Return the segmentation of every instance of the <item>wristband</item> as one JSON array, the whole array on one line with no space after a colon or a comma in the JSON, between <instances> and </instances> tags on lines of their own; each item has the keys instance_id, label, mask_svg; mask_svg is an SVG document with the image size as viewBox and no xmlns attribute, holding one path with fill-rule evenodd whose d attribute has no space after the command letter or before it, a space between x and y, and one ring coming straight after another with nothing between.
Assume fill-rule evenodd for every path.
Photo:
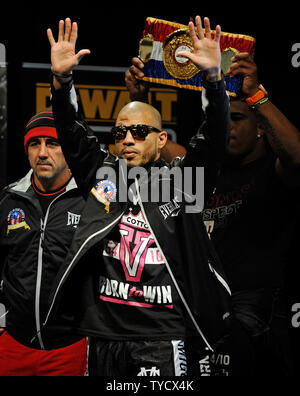
<instances>
[{"instance_id":1,"label":"wristband","mask_svg":"<svg viewBox=\"0 0 300 396\"><path fill-rule=\"evenodd\" d=\"M52 67L51 66L51 71L53 75L54 76L55 76L59 83L63 84L68 83L72 80L73 76L73 72L60 74L54 71Z\"/></svg>"},{"instance_id":2,"label":"wristband","mask_svg":"<svg viewBox=\"0 0 300 396\"><path fill-rule=\"evenodd\" d=\"M204 70L202 73L202 80L203 80L214 83L222 80L223 76L223 73L221 69L218 69L216 66L216 68L212 70L209 72L208 70ZM210 77L208 76L211 75Z\"/></svg>"},{"instance_id":3,"label":"wristband","mask_svg":"<svg viewBox=\"0 0 300 396\"><path fill-rule=\"evenodd\" d=\"M254 104L255 105L250 106L250 109L256 111L259 106L269 101L269 98L267 97L263 97L263 98Z\"/></svg>"},{"instance_id":4,"label":"wristband","mask_svg":"<svg viewBox=\"0 0 300 396\"><path fill-rule=\"evenodd\" d=\"M268 97L268 94L264 87L261 85L258 86L258 91L252 96L245 99L245 101L249 106L253 106L257 103L261 101L263 99Z\"/></svg>"}]
</instances>

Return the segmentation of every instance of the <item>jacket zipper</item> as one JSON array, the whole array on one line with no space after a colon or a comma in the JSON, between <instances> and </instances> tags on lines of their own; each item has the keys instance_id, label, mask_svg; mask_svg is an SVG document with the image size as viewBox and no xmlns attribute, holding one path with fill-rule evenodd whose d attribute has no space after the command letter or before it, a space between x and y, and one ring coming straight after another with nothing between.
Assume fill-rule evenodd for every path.
<instances>
[{"instance_id":1,"label":"jacket zipper","mask_svg":"<svg viewBox=\"0 0 300 396\"><path fill-rule=\"evenodd\" d=\"M47 324L48 320L54 306L56 299L57 296L62 284L67 276L73 265L80 253L87 243L88 243L95 237L105 231L111 227L116 223L120 221L125 212L125 209L120 216L110 224L103 229L92 235L83 243L68 267L60 281L58 286L57 287L51 304L46 318L43 324L44 327ZM126 181L123 168L121 166L121 170L124 183L126 182Z\"/></svg>"},{"instance_id":2,"label":"jacket zipper","mask_svg":"<svg viewBox=\"0 0 300 396\"><path fill-rule=\"evenodd\" d=\"M40 238L38 254L37 278L36 284L35 303L35 315L37 335L40 347L43 351L45 348L41 333L40 307L40 302L41 288L43 268L43 255L44 251L43 244L44 244L45 232L49 216L50 211L52 204L66 193L66 191L61 194L52 201L49 206L46 213L44 221L41 218L40 233Z\"/></svg>"},{"instance_id":3,"label":"jacket zipper","mask_svg":"<svg viewBox=\"0 0 300 396\"><path fill-rule=\"evenodd\" d=\"M43 324L44 327L47 324L49 317L51 313L56 300L57 296L62 284L70 271L74 263L77 259L82 250L86 245L88 243L94 238L98 235L102 233L120 221L125 212L124 210L121 215L111 223L103 229L102 229L89 237L81 246L79 249L71 262L68 267L60 281L58 286L57 287L49 310L45 321Z\"/></svg>"},{"instance_id":4,"label":"jacket zipper","mask_svg":"<svg viewBox=\"0 0 300 396\"><path fill-rule=\"evenodd\" d=\"M40 238L38 254L37 280L36 283L35 304L35 314L36 324L37 334L40 346L43 351L45 349L41 334L40 317L40 303L41 281L42 277L43 257L43 244L44 240L45 226L43 221L41 218Z\"/></svg>"},{"instance_id":5,"label":"jacket zipper","mask_svg":"<svg viewBox=\"0 0 300 396\"><path fill-rule=\"evenodd\" d=\"M184 297L178 284L171 269L169 264L159 243L148 220L147 216L145 212L144 208L140 195L139 188L139 184L137 179L135 179L135 183L138 196L138 201L140 205L143 214L148 225L155 242L161 253L170 276L178 293L181 300L197 331L203 340L207 347L211 352L215 352L211 346L208 342L204 335L195 319L187 302Z\"/></svg>"}]
</instances>

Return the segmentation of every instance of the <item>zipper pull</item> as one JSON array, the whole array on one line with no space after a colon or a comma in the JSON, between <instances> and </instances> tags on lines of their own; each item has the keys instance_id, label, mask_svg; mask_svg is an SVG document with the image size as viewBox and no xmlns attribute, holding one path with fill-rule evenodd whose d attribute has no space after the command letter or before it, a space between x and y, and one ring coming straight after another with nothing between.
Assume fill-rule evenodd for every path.
<instances>
[{"instance_id":1,"label":"zipper pull","mask_svg":"<svg viewBox=\"0 0 300 396\"><path fill-rule=\"evenodd\" d=\"M45 232L44 223L42 219L41 222L40 229L41 239L43 243L44 241L44 236Z\"/></svg>"}]
</instances>

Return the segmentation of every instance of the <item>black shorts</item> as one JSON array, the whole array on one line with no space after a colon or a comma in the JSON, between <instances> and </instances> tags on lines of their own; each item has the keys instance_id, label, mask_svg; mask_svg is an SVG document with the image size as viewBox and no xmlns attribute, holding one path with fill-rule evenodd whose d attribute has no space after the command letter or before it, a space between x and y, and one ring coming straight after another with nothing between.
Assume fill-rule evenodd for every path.
<instances>
[{"instance_id":1,"label":"black shorts","mask_svg":"<svg viewBox=\"0 0 300 396\"><path fill-rule=\"evenodd\" d=\"M111 342L92 338L90 339L89 360L89 376L98 376L102 377L107 376L121 377L152 376L187 376L187 366L184 341L121 341Z\"/></svg>"}]
</instances>

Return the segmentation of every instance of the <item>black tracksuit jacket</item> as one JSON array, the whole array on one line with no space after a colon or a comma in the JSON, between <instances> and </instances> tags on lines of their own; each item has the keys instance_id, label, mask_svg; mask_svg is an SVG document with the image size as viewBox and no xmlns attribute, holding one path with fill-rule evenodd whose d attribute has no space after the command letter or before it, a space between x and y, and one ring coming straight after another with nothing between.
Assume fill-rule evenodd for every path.
<instances>
[{"instance_id":1,"label":"black tracksuit jacket","mask_svg":"<svg viewBox=\"0 0 300 396\"><path fill-rule=\"evenodd\" d=\"M87 320L79 320L78 329L90 335L102 337L97 326L97 295L90 290L97 287L98 279L93 279L93 267L97 266L102 257L90 257L89 253L117 226L128 205L128 202L111 202L109 213L105 210L105 205L95 198L91 191L103 177L98 174L104 168L115 170L119 177L119 159L100 149L99 143L79 114L72 84L64 84L61 90L52 92L52 105L60 141L64 154L78 185L87 201L82 217L67 258L58 276L50 299L51 306L46 323L54 315L62 302L71 295L75 298L80 286L81 292L91 296L89 305L83 307L78 305L79 312L89 312ZM187 203L183 201L179 215L164 218L159 208L166 202L142 202L139 193L143 180L136 179L133 183L133 188L144 216L148 223L157 246L160 250L186 312L187 336L197 337L203 351L213 350L223 337L227 334L230 315L230 293L221 264L209 239L200 213L185 213ZM185 158L177 158L171 165L161 160L153 165L170 169L175 166L183 167L205 167L205 196L210 195L214 188L220 162L223 158L230 129L229 101L223 81L215 83L204 82L203 103L206 119L198 135L193 138ZM117 192L120 187L117 177Z\"/></svg>"},{"instance_id":2,"label":"black tracksuit jacket","mask_svg":"<svg viewBox=\"0 0 300 396\"><path fill-rule=\"evenodd\" d=\"M45 216L42 211L39 201L31 184L32 170L22 180L4 189L1 194L0 203L0 275L1 285L0 302L4 304L8 312L6 316L6 329L10 335L22 344L34 349L56 349L70 345L79 339L72 330L73 323L69 319L69 310L66 305L54 319L47 328L42 330L42 325L49 307L49 296L55 278L67 254L84 205L84 201L78 190L74 178L70 181L65 191L57 196L52 202Z\"/></svg>"}]
</instances>

